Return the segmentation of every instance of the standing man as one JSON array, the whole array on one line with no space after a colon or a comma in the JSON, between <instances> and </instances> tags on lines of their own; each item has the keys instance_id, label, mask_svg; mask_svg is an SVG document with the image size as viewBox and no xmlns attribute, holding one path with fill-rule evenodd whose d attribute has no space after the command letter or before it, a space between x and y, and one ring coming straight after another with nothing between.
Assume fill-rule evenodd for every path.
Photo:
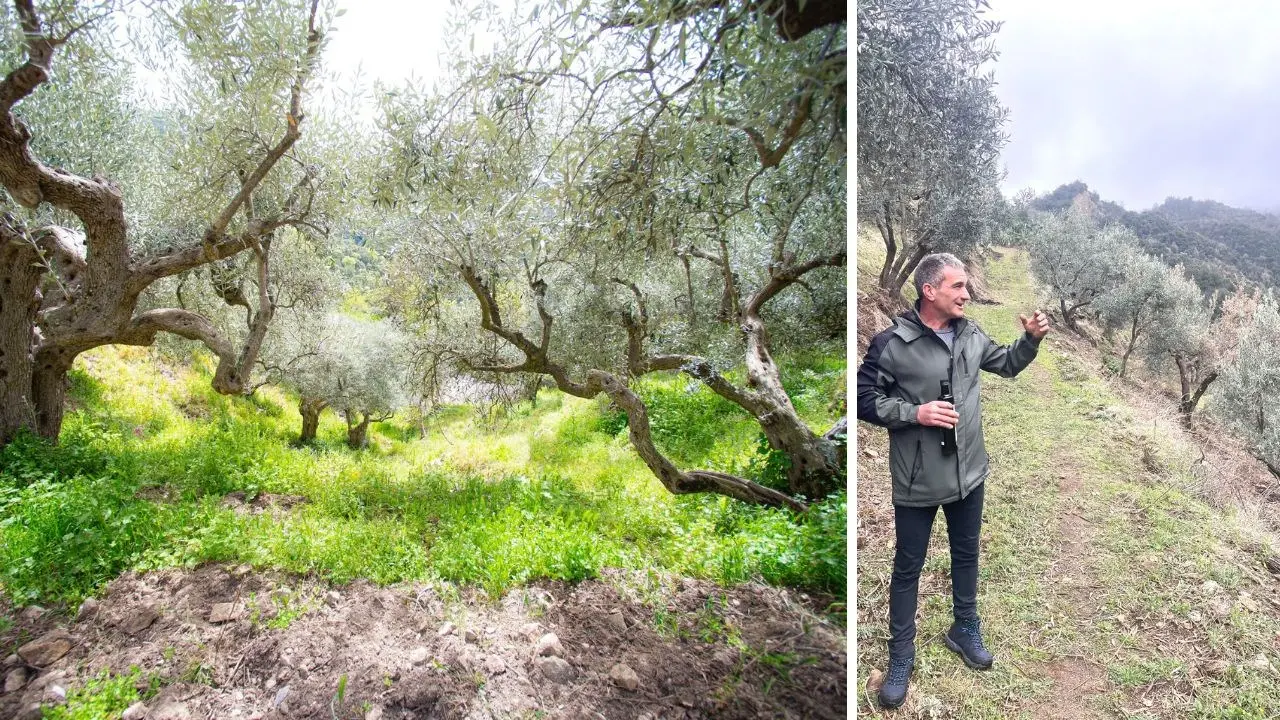
<instances>
[{"instance_id":1,"label":"standing man","mask_svg":"<svg viewBox=\"0 0 1280 720\"><path fill-rule=\"evenodd\" d=\"M936 511L941 506L946 519L951 552L954 622L943 640L971 669L990 669L993 659L982 641L977 605L978 554L985 480L991 470L982 437L979 369L1012 378L1034 360L1041 340L1049 330L1048 317L1037 309L1030 319L1019 315L1026 334L1010 346L999 346L965 315L968 277L962 262L952 254L940 253L923 257L913 277L919 298L915 307L895 318L894 325L873 338L857 376L857 418L889 429L892 493L895 515L896 550L890 592L889 670L879 692L879 703L888 708L903 704L914 665L915 620L919 580ZM949 383L953 402L940 401L943 381ZM954 432L954 441L944 448L944 437Z\"/></svg>"}]
</instances>

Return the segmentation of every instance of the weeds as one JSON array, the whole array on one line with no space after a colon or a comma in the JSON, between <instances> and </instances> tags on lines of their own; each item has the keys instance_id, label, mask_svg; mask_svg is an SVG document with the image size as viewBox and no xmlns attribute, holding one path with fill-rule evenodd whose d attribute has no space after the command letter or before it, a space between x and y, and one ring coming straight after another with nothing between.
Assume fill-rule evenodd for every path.
<instances>
[{"instance_id":1,"label":"weeds","mask_svg":"<svg viewBox=\"0 0 1280 720\"><path fill-rule=\"evenodd\" d=\"M709 496L670 496L648 472L602 404L545 392L536 407L513 412L500 429L478 428L470 412L448 408L432 417L425 440L409 419L373 426L373 449L364 453L347 450L342 422L326 414L313 448L292 448L299 420L294 401L267 387L252 399L223 397L209 388L208 369L167 368L167 381L148 350L106 347L84 354L72 374L73 405L57 447L25 435L0 451L0 584L16 604L62 602L72 607L122 572L223 562L309 574L340 583L363 577L378 583L412 581L476 583L492 597L539 577L575 581L596 577L603 567L652 569L735 584L753 578L845 595L845 494L817 503L806 517ZM772 472L757 443L758 425L734 406L676 376L654 377L643 384L664 449L693 466L755 474ZM843 388L844 362L817 355L789 364L784 381L795 387L797 407L816 425L831 422L830 398ZM223 507L222 497L238 490L249 500L263 493L302 496L307 502L283 511ZM287 609L274 622L292 621Z\"/></svg>"}]
</instances>

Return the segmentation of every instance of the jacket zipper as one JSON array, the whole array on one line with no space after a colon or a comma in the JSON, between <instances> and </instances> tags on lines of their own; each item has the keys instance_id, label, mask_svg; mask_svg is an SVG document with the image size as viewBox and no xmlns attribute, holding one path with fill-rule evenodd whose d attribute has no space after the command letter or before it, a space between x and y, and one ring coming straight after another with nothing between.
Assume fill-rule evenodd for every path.
<instances>
[{"instance_id":1,"label":"jacket zipper","mask_svg":"<svg viewBox=\"0 0 1280 720\"><path fill-rule=\"evenodd\" d=\"M953 398L957 412L960 406L960 387L954 380L955 360L955 346L960 343L961 339L958 333L954 336L950 349L950 365L948 371L952 389ZM960 435L958 422L956 428L956 449L957 481L958 494L962 500L964 496L962 475L960 471L961 460Z\"/></svg>"}]
</instances>

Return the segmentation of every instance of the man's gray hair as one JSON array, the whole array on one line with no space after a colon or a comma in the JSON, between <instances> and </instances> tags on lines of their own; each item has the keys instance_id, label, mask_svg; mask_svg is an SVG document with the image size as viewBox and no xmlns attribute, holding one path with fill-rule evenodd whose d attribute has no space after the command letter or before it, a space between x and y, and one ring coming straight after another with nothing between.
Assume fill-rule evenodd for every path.
<instances>
[{"instance_id":1,"label":"man's gray hair","mask_svg":"<svg viewBox=\"0 0 1280 720\"><path fill-rule=\"evenodd\" d=\"M927 255L919 263L914 274L914 283L918 297L923 298L923 286L927 284L936 288L941 281L945 267L952 267L964 270L965 264L953 254L944 252Z\"/></svg>"}]
</instances>

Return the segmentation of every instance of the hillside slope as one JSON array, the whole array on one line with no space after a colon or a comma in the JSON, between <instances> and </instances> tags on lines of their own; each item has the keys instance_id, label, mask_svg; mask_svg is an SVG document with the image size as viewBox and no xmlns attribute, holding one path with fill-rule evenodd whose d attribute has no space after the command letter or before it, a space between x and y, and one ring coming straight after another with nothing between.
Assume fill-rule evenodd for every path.
<instances>
[{"instance_id":1,"label":"hillside slope","mask_svg":"<svg viewBox=\"0 0 1280 720\"><path fill-rule=\"evenodd\" d=\"M1280 582L1267 567L1276 567L1272 537L1259 517L1274 515L1247 499L1240 507L1231 502L1219 475L1232 472L1225 460L1208 461L1159 402L1130 404L1123 389L1098 377L1098 362L1057 332L1047 338L1035 363L1015 380L984 376L984 423L992 465L982 543L979 608L997 665L987 673L970 672L940 641L951 620L946 528L940 514L922 578L916 673L907 704L895 718L1272 718L1280 711ZM871 679L887 666L887 595L893 552L892 506L889 497L887 437L883 430L858 424L858 714L875 715ZM1006 251L988 266L988 284L1001 305L970 306L970 314L999 342L1010 342L1020 330L1015 317L1037 304L1024 252Z\"/></svg>"},{"instance_id":2,"label":"hillside slope","mask_svg":"<svg viewBox=\"0 0 1280 720\"><path fill-rule=\"evenodd\" d=\"M300 423L295 399L267 387L250 399L219 396L210 389L208 368L137 348L104 348L82 356L73 374L72 405L58 448L25 438L0 454L0 718L44 716L66 720L117 717L130 704L144 701L152 717L452 718L845 716L847 651L843 624L846 569L844 496L817 503L806 518L710 496L672 497L647 471L627 442L625 422L603 405L548 392L497 421L463 406L427 420L425 438L408 418L375 426L368 452L346 449L342 421L326 414L315 447L293 447ZM733 406L675 376L643 382L659 444L681 462L763 476L770 459L758 451L759 426ZM843 389L844 359L820 354L793 362L784 379L805 419L825 428Z\"/></svg>"},{"instance_id":3,"label":"hillside slope","mask_svg":"<svg viewBox=\"0 0 1280 720\"><path fill-rule=\"evenodd\" d=\"M1163 203L1139 212L1126 209L1101 197L1084 183L1078 181L1064 185L1036 199L1030 206L1035 209L1053 212L1065 211L1081 193L1090 196L1099 223L1117 223L1128 227L1138 237L1143 249L1170 264L1182 264L1202 288L1207 290L1230 289L1239 277L1265 286L1274 285L1280 280L1280 216L1226 205L1215 201L1168 197Z\"/></svg>"}]
</instances>

